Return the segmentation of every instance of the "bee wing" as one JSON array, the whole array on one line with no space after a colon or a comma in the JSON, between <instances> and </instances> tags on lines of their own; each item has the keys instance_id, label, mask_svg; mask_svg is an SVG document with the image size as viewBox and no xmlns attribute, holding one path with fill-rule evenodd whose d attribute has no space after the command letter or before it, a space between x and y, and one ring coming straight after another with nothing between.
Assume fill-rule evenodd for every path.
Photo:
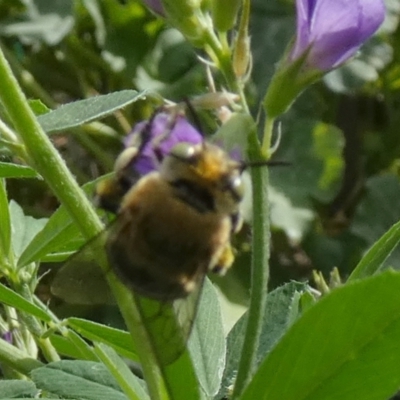
<instances>
[{"instance_id":1,"label":"bee wing","mask_svg":"<svg viewBox=\"0 0 400 400\"><path fill-rule=\"evenodd\" d=\"M198 306L204 279L204 274L199 275L196 287L186 298L174 300L173 302L163 302L147 298L141 295L135 294L135 300L145 326L154 352L161 365L168 365L172 363L180 357L186 349L186 345L192 329Z\"/></svg>"},{"instance_id":2,"label":"bee wing","mask_svg":"<svg viewBox=\"0 0 400 400\"><path fill-rule=\"evenodd\" d=\"M103 259L106 263L107 258L105 250L105 245L107 232L103 231L87 243L75 254L70 257L66 262L57 272L51 286L51 290L54 295L71 304L92 305L116 303L108 286L103 272L99 265Z\"/></svg>"},{"instance_id":3,"label":"bee wing","mask_svg":"<svg viewBox=\"0 0 400 400\"><path fill-rule=\"evenodd\" d=\"M205 274L204 270L200 270L194 280L194 289L187 297L171 301L156 300L144 296L133 290L136 305L141 315L141 320L146 330L155 355L162 366L170 364L180 357L186 348L187 341L190 335L198 305ZM122 218L118 217L105 230L86 244L74 255L70 257L57 273L51 285L51 290L53 294L71 304L95 305L115 302L106 280L104 271L100 268L99 263L108 261L106 250L107 239L111 231L125 225ZM118 249L123 260L129 261L129 256L124 253L129 250L123 246Z\"/></svg>"}]
</instances>

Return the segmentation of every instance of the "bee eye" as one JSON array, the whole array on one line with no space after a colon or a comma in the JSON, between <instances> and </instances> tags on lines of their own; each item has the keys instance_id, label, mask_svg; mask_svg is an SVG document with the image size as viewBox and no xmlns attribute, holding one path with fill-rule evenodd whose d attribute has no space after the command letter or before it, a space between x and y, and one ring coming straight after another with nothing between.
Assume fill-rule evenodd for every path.
<instances>
[{"instance_id":1,"label":"bee eye","mask_svg":"<svg viewBox=\"0 0 400 400\"><path fill-rule=\"evenodd\" d=\"M195 150L194 146L188 143L185 143L181 142L174 146L170 154L173 157L183 161L191 161L191 160L195 154Z\"/></svg>"},{"instance_id":2,"label":"bee eye","mask_svg":"<svg viewBox=\"0 0 400 400\"><path fill-rule=\"evenodd\" d=\"M242 199L244 195L244 190L245 190L242 178L240 177L242 176L236 176L233 180L232 178L231 184L232 192L235 193L237 199Z\"/></svg>"},{"instance_id":3,"label":"bee eye","mask_svg":"<svg viewBox=\"0 0 400 400\"><path fill-rule=\"evenodd\" d=\"M231 176L225 181L224 186L224 190L229 191L234 199L237 201L241 201L244 195L244 185L241 176Z\"/></svg>"}]
</instances>

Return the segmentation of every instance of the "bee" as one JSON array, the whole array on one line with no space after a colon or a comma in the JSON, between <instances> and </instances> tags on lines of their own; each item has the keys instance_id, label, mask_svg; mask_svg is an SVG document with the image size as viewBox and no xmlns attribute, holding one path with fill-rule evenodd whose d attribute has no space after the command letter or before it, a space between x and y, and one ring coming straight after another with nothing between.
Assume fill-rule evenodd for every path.
<instances>
[{"instance_id":1,"label":"bee","mask_svg":"<svg viewBox=\"0 0 400 400\"><path fill-rule=\"evenodd\" d=\"M114 177L101 183L97 189L97 202L103 208L116 214L116 218L109 227L62 267L51 286L55 295L67 300L79 290L86 295L90 292L88 281L103 282L101 288L94 292L95 301L87 301L80 293L74 302L87 303L104 302L106 287L104 278L96 278L102 271L89 268L99 256L99 251L105 252L108 263L119 279L138 296L154 300L160 304L158 316L163 317L162 304L180 302L186 305L185 339L189 335L204 278L209 271L224 275L235 261L230 238L241 226L240 206L244 193L242 173L246 166L244 162L235 160L225 151L217 145L205 140L201 135L190 135L190 140L184 137L189 125L181 114L160 112L154 115L139 131L116 160ZM181 351L182 345L173 354L166 362L170 362ZM175 332L170 332L169 340L175 336Z\"/></svg>"}]
</instances>

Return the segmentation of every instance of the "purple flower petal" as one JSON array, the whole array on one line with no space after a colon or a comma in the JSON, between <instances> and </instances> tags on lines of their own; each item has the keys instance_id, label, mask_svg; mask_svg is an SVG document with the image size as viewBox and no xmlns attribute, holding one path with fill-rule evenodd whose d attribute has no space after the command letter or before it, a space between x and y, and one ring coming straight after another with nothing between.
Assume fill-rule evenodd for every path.
<instances>
[{"instance_id":1,"label":"purple flower petal","mask_svg":"<svg viewBox=\"0 0 400 400\"><path fill-rule=\"evenodd\" d=\"M166 113L158 113L152 121L146 121L139 123L134 127L133 132L129 135L125 141L126 146L133 145L136 135L143 135L145 128L150 136L148 143L143 148L140 154L135 161L134 167L139 174L144 175L152 171L157 170L161 161L172 149L177 144L183 142L194 144L198 144L203 141L203 137L183 116L179 115L176 117Z\"/></svg>"},{"instance_id":2,"label":"purple flower petal","mask_svg":"<svg viewBox=\"0 0 400 400\"><path fill-rule=\"evenodd\" d=\"M307 67L322 70L327 70L337 67L357 52L359 48L379 27L384 20L385 8L382 0L297 0L297 30L296 41L289 57L291 61L299 58L309 50L306 60Z\"/></svg>"}]
</instances>

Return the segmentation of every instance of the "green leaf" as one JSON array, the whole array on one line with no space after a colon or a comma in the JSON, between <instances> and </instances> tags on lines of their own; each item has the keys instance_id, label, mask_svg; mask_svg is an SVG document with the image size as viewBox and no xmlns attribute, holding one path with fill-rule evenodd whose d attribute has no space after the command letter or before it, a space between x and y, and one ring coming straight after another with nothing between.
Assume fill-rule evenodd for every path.
<instances>
[{"instance_id":1,"label":"green leaf","mask_svg":"<svg viewBox=\"0 0 400 400\"><path fill-rule=\"evenodd\" d=\"M265 312L263 318L263 325L262 332L257 354L257 364L259 365L270 351L296 319L298 314L299 302L302 293L306 293L307 285L295 282L290 282L274 290L268 294ZM237 322L228 335L227 340L227 360L220 392L218 396L222 397L228 394L229 388L234 382L238 364L241 356L247 321L247 313L245 313Z\"/></svg>"},{"instance_id":2,"label":"green leaf","mask_svg":"<svg viewBox=\"0 0 400 400\"><path fill-rule=\"evenodd\" d=\"M9 207L11 217L12 235L12 244L14 253L16 257L19 257L31 241L34 236L43 228L47 221L47 219L36 219L29 216L25 216L21 207L15 202L11 200Z\"/></svg>"},{"instance_id":3,"label":"green leaf","mask_svg":"<svg viewBox=\"0 0 400 400\"><path fill-rule=\"evenodd\" d=\"M187 348L187 342L194 320L200 294L201 287L199 286L184 299L178 299L173 302L161 302L157 300L141 296L135 293L133 297L140 314L140 320L136 321L144 326L148 342L147 348L151 349L153 356L156 361L165 380L169 396L173 399L189 398L195 400L200 398L200 390L193 363L189 355Z\"/></svg>"},{"instance_id":4,"label":"green leaf","mask_svg":"<svg viewBox=\"0 0 400 400\"><path fill-rule=\"evenodd\" d=\"M67 356L71 358L92 361L99 361L92 347L79 335L74 331L70 329L63 329L63 336L54 333L50 335L50 339L59 353Z\"/></svg>"},{"instance_id":5,"label":"green leaf","mask_svg":"<svg viewBox=\"0 0 400 400\"><path fill-rule=\"evenodd\" d=\"M45 255L39 259L42 261L40 262L56 263L65 261L75 253L75 251L66 251L64 252L58 252L50 254Z\"/></svg>"},{"instance_id":6,"label":"green leaf","mask_svg":"<svg viewBox=\"0 0 400 400\"><path fill-rule=\"evenodd\" d=\"M199 383L195 374L193 363L187 351L185 351L179 358L179 359L168 365L162 365L161 367L168 389L171 398L177 400L186 398L195 400L200 399L200 392Z\"/></svg>"},{"instance_id":7,"label":"green leaf","mask_svg":"<svg viewBox=\"0 0 400 400\"><path fill-rule=\"evenodd\" d=\"M125 363L121 359L116 352L109 347L98 343L95 348L96 353L103 363L105 364L109 371L114 377L128 397L130 399L145 400L150 399L147 393L144 389L145 385L144 382L134 375Z\"/></svg>"},{"instance_id":8,"label":"green leaf","mask_svg":"<svg viewBox=\"0 0 400 400\"><path fill-rule=\"evenodd\" d=\"M223 148L227 150L228 152L242 150L240 151L244 151L247 147L248 141L246 133L250 132L254 128L254 121L250 115L242 113L233 113L227 122L225 122L212 138L216 143L221 144ZM244 158L246 154L241 154L240 157Z\"/></svg>"},{"instance_id":9,"label":"green leaf","mask_svg":"<svg viewBox=\"0 0 400 400\"><path fill-rule=\"evenodd\" d=\"M51 132L63 130L75 127L104 117L111 114L115 111L144 98L149 95L146 91L140 92L132 90L124 90L112 93L105 95L101 95L67 104L55 110L43 115L39 116L38 120L43 128L47 133Z\"/></svg>"},{"instance_id":10,"label":"green leaf","mask_svg":"<svg viewBox=\"0 0 400 400\"><path fill-rule=\"evenodd\" d=\"M7 178L39 178L40 176L36 171L29 167L22 165L12 163L0 162L0 177Z\"/></svg>"},{"instance_id":11,"label":"green leaf","mask_svg":"<svg viewBox=\"0 0 400 400\"><path fill-rule=\"evenodd\" d=\"M274 155L274 159L288 161L291 165L284 167L270 168L270 177L271 221L274 227L282 228L287 236L296 242L302 240L315 216L313 198L325 203L331 201L336 194L341 181L343 167L342 152L343 140L342 133L333 126L295 115L292 111L289 117L282 126L282 138L278 149Z\"/></svg>"},{"instance_id":12,"label":"green leaf","mask_svg":"<svg viewBox=\"0 0 400 400\"><path fill-rule=\"evenodd\" d=\"M126 400L127 398L121 391L118 384L103 364L89 361L73 361L66 360L48 364L44 367L33 370L31 374L33 380L38 388L68 398L76 398L88 400Z\"/></svg>"},{"instance_id":13,"label":"green leaf","mask_svg":"<svg viewBox=\"0 0 400 400\"><path fill-rule=\"evenodd\" d=\"M2 380L0 383L0 400L4 398L28 397L32 397L32 398L38 394L38 390L32 382L25 381L21 380Z\"/></svg>"},{"instance_id":14,"label":"green leaf","mask_svg":"<svg viewBox=\"0 0 400 400\"><path fill-rule=\"evenodd\" d=\"M397 224L400 214L400 205L398 200L400 195L400 184L399 180L396 176L389 174L384 174L369 179L366 185L366 193L362 200L358 206L350 228L351 232L364 240L368 246L373 246L361 262L361 266L357 266L357 271L355 276L366 276L373 273L383 266L392 266L396 268L400 268L400 262L399 260L400 250L396 249L399 238L397 232L398 228ZM390 253L394 250L393 254L390 257Z\"/></svg>"},{"instance_id":15,"label":"green leaf","mask_svg":"<svg viewBox=\"0 0 400 400\"><path fill-rule=\"evenodd\" d=\"M382 400L390 397L400 387L400 376L398 369L400 358L400 348L397 343L400 332L400 310L398 306L398 294L400 290L400 273L388 271L376 276L355 282L334 290L303 314L279 342L262 364L241 398L243 400L263 399L274 400L340 400L352 400L356 398L366 400Z\"/></svg>"},{"instance_id":16,"label":"green leaf","mask_svg":"<svg viewBox=\"0 0 400 400\"><path fill-rule=\"evenodd\" d=\"M13 307L19 310L27 313L31 315L35 316L43 321L47 322L51 322L51 317L47 313L37 306L30 302L25 299L21 296L2 284L0 282L0 303L3 303Z\"/></svg>"},{"instance_id":17,"label":"green leaf","mask_svg":"<svg viewBox=\"0 0 400 400\"><path fill-rule=\"evenodd\" d=\"M32 100L28 100L29 104L29 105L36 116L40 115L45 114L51 111L41 100L37 99L30 99Z\"/></svg>"},{"instance_id":18,"label":"green leaf","mask_svg":"<svg viewBox=\"0 0 400 400\"><path fill-rule=\"evenodd\" d=\"M80 350L71 342L71 340L65 337L58 334L53 334L50 336L50 340L52 344L60 355L66 356L73 359L78 359L82 358L82 354Z\"/></svg>"},{"instance_id":19,"label":"green leaf","mask_svg":"<svg viewBox=\"0 0 400 400\"><path fill-rule=\"evenodd\" d=\"M0 258L7 258L9 254L10 250L11 228L10 215L8 203L8 199L6 189L6 183L4 179L0 179L0 213L1 217L0 232Z\"/></svg>"},{"instance_id":20,"label":"green leaf","mask_svg":"<svg viewBox=\"0 0 400 400\"><path fill-rule=\"evenodd\" d=\"M343 167L342 154L343 140L342 133L336 127L313 120L293 116L291 121L286 121L282 128L282 138L274 159L289 161L292 165L285 168L270 168L271 183L274 188L288 197L295 206L310 208L312 204L311 196L321 201L328 202L335 196L340 183ZM279 207L279 203L272 208L272 214L275 207Z\"/></svg>"},{"instance_id":21,"label":"green leaf","mask_svg":"<svg viewBox=\"0 0 400 400\"><path fill-rule=\"evenodd\" d=\"M267 303L264 318L264 322L258 350L257 361L259 363L264 360L265 356L270 352L271 348L275 345L290 326L295 322L299 315L299 301L302 294L307 291L307 284L295 282L290 282L278 288L267 297Z\"/></svg>"},{"instance_id":22,"label":"green leaf","mask_svg":"<svg viewBox=\"0 0 400 400\"><path fill-rule=\"evenodd\" d=\"M47 254L58 251L76 250L78 248L84 243L84 239L81 234L78 228L72 221L64 207L60 207L50 218L44 226L35 236L26 247L22 253L18 261L18 267L22 267L34 261L42 260Z\"/></svg>"},{"instance_id":23,"label":"green leaf","mask_svg":"<svg viewBox=\"0 0 400 400\"><path fill-rule=\"evenodd\" d=\"M92 347L82 338L75 332L72 330L68 330L68 331L66 336L79 352L80 354L80 359L91 361L98 361L98 357L94 354L94 351Z\"/></svg>"},{"instance_id":24,"label":"green leaf","mask_svg":"<svg viewBox=\"0 0 400 400\"><path fill-rule=\"evenodd\" d=\"M221 311L217 294L211 282L205 280L203 289L196 317L191 335L189 339L188 346L200 384L207 396L212 397L218 392L221 383L223 370L225 365L225 354L226 350Z\"/></svg>"},{"instance_id":25,"label":"green leaf","mask_svg":"<svg viewBox=\"0 0 400 400\"><path fill-rule=\"evenodd\" d=\"M48 254L55 252L63 252L75 251L82 246L85 241L78 228L73 222L70 216L64 206L60 206L47 221L46 225L43 228L30 242L21 255L18 261L18 266L21 267L35 261L43 260ZM105 178L102 177L83 185L82 189L89 195L93 193L94 189L99 181ZM63 254L60 258L64 260L67 255Z\"/></svg>"},{"instance_id":26,"label":"green leaf","mask_svg":"<svg viewBox=\"0 0 400 400\"><path fill-rule=\"evenodd\" d=\"M348 278L348 281L364 278L372 275L378 272L387 259L398 245L400 241L400 221L391 227L368 251L361 260Z\"/></svg>"},{"instance_id":27,"label":"green leaf","mask_svg":"<svg viewBox=\"0 0 400 400\"><path fill-rule=\"evenodd\" d=\"M134 344L131 336L128 332L124 331L97 323L77 318L69 318L67 321L68 326L75 330L81 335L87 339L105 344L111 347L120 354L132 360L137 361L138 359L134 349Z\"/></svg>"},{"instance_id":28,"label":"green leaf","mask_svg":"<svg viewBox=\"0 0 400 400\"><path fill-rule=\"evenodd\" d=\"M190 73L190 71L198 66L198 62L196 54L193 48L176 29L165 29L158 35L156 44L152 49L151 53L146 60L146 65L152 73L152 69L156 70L156 75L159 80L166 83L177 84L181 78Z\"/></svg>"},{"instance_id":29,"label":"green leaf","mask_svg":"<svg viewBox=\"0 0 400 400\"><path fill-rule=\"evenodd\" d=\"M208 397L217 392L220 383L222 370L224 363L224 347L220 312L218 310L218 302L211 284L206 277L198 306L198 314L194 322L196 326L188 343L189 352L185 350L179 358L171 363L160 362L160 367L167 383L170 396L174 399L190 398L194 400L200 398L200 390L199 383ZM159 321L158 326L154 324L147 326L153 338L155 334L164 335L164 338L151 344L157 346L156 351L157 356L168 343L165 338L163 327L174 333L176 328L169 326L174 322L170 316L167 321ZM180 343L176 340L171 345L177 346L175 351L182 351ZM177 316L180 320L182 309L176 306ZM193 317L191 304L190 306L189 317ZM184 299L184 305L189 305L185 302L189 299ZM170 349L172 355L174 349ZM187 332L182 334L186 336ZM183 330L187 329L186 325Z\"/></svg>"}]
</instances>

